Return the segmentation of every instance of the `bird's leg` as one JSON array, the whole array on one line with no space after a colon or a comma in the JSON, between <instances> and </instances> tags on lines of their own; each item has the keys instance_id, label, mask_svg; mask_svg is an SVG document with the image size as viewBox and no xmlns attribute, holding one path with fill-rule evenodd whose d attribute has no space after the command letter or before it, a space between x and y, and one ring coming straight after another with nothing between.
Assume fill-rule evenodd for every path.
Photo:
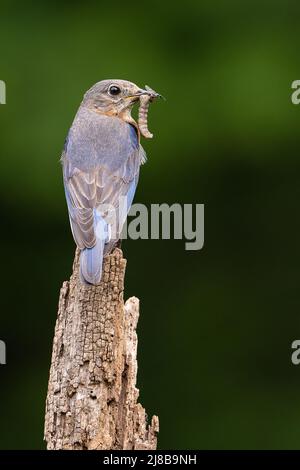
<instances>
[{"instance_id":1,"label":"bird's leg","mask_svg":"<svg viewBox=\"0 0 300 470\"><path fill-rule=\"evenodd\" d=\"M120 238L116 243L115 247L121 249L122 243L122 239Z\"/></svg>"}]
</instances>

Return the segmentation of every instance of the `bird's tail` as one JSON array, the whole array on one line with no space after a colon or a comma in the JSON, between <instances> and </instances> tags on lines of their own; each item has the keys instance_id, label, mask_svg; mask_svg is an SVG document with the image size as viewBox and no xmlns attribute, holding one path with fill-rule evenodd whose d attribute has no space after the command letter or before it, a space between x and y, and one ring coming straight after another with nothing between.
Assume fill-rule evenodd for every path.
<instances>
[{"instance_id":1,"label":"bird's tail","mask_svg":"<svg viewBox=\"0 0 300 470\"><path fill-rule=\"evenodd\" d=\"M104 249L105 245L109 239L109 226L101 216L94 209L94 223L96 240L96 244L91 248L85 248L81 251L80 258L80 273L81 279L83 283L88 284L96 285L100 283L102 275L102 267L103 263Z\"/></svg>"}]
</instances>

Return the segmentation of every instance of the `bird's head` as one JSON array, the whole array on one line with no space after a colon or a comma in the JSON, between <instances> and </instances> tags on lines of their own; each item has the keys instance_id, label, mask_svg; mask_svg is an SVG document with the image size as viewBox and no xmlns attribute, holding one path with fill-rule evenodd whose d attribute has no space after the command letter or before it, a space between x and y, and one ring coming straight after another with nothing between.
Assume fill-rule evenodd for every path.
<instances>
[{"instance_id":1,"label":"bird's head","mask_svg":"<svg viewBox=\"0 0 300 470\"><path fill-rule=\"evenodd\" d=\"M97 83L85 93L82 104L95 110L96 112L110 116L117 116L128 122L135 124L135 122L131 116L131 111L134 104L140 100L141 96L147 95L152 101L160 95L148 87L144 89L129 81L117 79L115 80L109 79L111 80L104 80Z\"/></svg>"}]
</instances>

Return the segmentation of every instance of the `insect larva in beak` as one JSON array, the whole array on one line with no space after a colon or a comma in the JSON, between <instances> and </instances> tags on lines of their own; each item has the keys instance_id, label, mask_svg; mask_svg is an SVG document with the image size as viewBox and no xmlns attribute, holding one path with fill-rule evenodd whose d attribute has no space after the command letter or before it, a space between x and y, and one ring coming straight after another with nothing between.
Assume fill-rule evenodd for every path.
<instances>
[{"instance_id":1,"label":"insect larva in beak","mask_svg":"<svg viewBox=\"0 0 300 470\"><path fill-rule=\"evenodd\" d=\"M140 102L138 118L138 123L139 129L142 135L146 138L152 138L153 134L148 130L148 121L147 123L149 105L152 99L153 98L149 95L141 95L140 98Z\"/></svg>"}]
</instances>

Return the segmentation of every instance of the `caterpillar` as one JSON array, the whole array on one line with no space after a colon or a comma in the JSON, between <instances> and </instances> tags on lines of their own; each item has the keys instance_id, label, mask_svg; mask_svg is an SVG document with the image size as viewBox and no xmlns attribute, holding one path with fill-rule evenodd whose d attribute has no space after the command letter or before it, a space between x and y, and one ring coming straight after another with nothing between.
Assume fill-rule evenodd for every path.
<instances>
[{"instance_id":1,"label":"caterpillar","mask_svg":"<svg viewBox=\"0 0 300 470\"><path fill-rule=\"evenodd\" d=\"M145 89L148 93L149 94L144 94L140 96L140 103L138 117L138 123L139 129L142 135L146 138L152 138L153 134L148 130L148 114L149 104L157 98L164 98L159 94L146 85Z\"/></svg>"},{"instance_id":2,"label":"caterpillar","mask_svg":"<svg viewBox=\"0 0 300 470\"><path fill-rule=\"evenodd\" d=\"M142 135L146 138L152 138L153 134L148 130L148 111L150 103L153 99L151 95L141 95L140 98L140 103L138 117L138 123L139 129Z\"/></svg>"}]
</instances>

